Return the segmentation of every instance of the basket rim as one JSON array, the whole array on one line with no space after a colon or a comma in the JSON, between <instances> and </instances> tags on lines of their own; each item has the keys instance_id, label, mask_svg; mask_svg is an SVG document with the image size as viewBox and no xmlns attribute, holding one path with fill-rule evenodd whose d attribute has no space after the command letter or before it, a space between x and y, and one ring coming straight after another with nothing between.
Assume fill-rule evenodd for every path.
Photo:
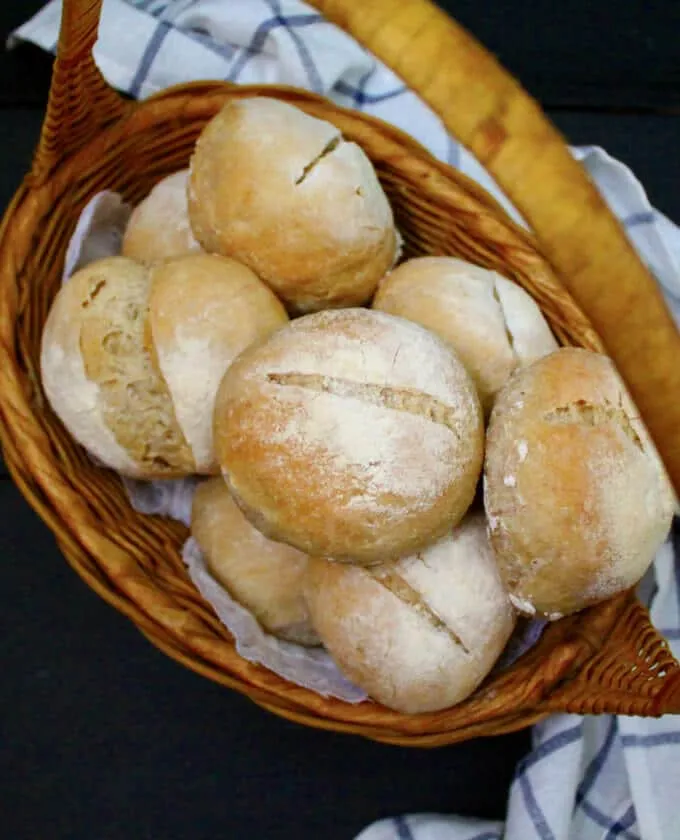
<instances>
[{"instance_id":1,"label":"basket rim","mask_svg":"<svg viewBox=\"0 0 680 840\"><path fill-rule=\"evenodd\" d=\"M121 552L111 540L96 533L89 515L83 515L83 505L33 439L36 429L42 439L46 433L34 423L35 409L21 384L18 359L15 354L13 324L7 317L0 324L2 368L1 378L12 387L0 389L0 435L8 468L24 496L53 531L67 561L98 594L133 621L156 646L194 670L240 691L268 710L315 727L350 732L393 743L417 743L434 746L446 734L451 744L453 732L444 726L448 710L430 715L407 716L386 710L380 725L365 722L359 706L370 706L372 718L378 705L372 702L353 707L339 700L315 701L313 710L304 700L305 689L288 692L285 703L262 676L263 669L250 665L220 672L208 646L200 639L200 626L192 627L192 642L179 642L178 627L171 646L164 642L171 627L145 612L100 569L96 575L79 559L82 554L96 557L99 550ZM525 249L548 266L530 233L516 224L481 186L437 159L412 138L384 121L337 105L320 96L294 88L272 85L235 86L222 82L196 82L172 87L136 104L124 119L103 131L51 173L26 178L9 205L0 226L0 297L10 304L7 311L17 310L17 267L10 259L12 252L7 245L8 235L19 218L24 224L37 209L40 197L64 186L81 157L104 148L114 133L134 129L144 115L158 115L170 106L180 114L193 107L215 109L229 96L276 95L291 97L305 108L341 113L356 126L370 127L389 138L394 148L418 161L431 178L454 181L495 218L495 222L515 237L519 251ZM549 713L529 703L493 720L505 731L521 728ZM588 646L570 650L573 659L564 658L568 644L562 652L556 649L555 660L565 659L553 674L553 685L586 656ZM629 598L622 596L593 609L593 614L610 612L614 617L625 609ZM589 321L571 300L573 311L579 313L586 328L592 331ZM538 681L548 687L543 674ZM489 724L483 720L472 729ZM570 301L564 288L559 291ZM348 715L347 706L355 710Z\"/></svg>"}]
</instances>

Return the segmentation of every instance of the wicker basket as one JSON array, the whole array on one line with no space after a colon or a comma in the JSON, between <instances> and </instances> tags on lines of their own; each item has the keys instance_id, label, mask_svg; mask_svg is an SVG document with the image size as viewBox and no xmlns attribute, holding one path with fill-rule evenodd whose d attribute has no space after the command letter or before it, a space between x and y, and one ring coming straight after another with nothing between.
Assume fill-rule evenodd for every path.
<instances>
[{"instance_id":1,"label":"wicker basket","mask_svg":"<svg viewBox=\"0 0 680 840\"><path fill-rule=\"evenodd\" d=\"M198 133L226 99L267 93L336 123L347 136L358 141L371 157L395 209L408 254L455 254L510 275L534 296L562 342L607 350L618 364L659 447L676 487L680 484L680 339L654 285L610 213L535 104L477 43L426 0L332 0L313 4L373 50L431 104L447 125L489 169L534 228L536 239L517 227L482 189L433 157L397 129L299 90L267 87L238 88L217 82L178 86L139 104L125 101L106 85L91 58L102 0L65 0L60 41L45 122L33 166L10 206L0 230L0 273L2 356L0 367L1 430L6 462L22 492L54 532L65 557L94 590L131 619L152 642L174 659L285 717L306 724L405 745L433 746L519 729L555 711L652 715L680 712L680 668L631 592L550 626L539 643L508 670L490 679L466 702L443 712L406 717L369 701L355 706L318 696L238 657L229 634L189 581L179 554L186 532L178 523L138 515L130 508L117 476L94 466L46 406L38 376L39 341L49 304L58 287L66 247L81 209L96 192L108 187L137 202L159 178L186 165Z\"/></svg>"}]
</instances>

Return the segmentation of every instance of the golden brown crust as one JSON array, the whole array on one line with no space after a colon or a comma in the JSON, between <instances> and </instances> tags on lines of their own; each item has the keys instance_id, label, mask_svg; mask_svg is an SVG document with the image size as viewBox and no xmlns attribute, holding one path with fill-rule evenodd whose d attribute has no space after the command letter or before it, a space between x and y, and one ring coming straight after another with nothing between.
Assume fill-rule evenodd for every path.
<instances>
[{"instance_id":1,"label":"golden brown crust","mask_svg":"<svg viewBox=\"0 0 680 840\"><path fill-rule=\"evenodd\" d=\"M436 336L405 320L365 310L323 312L297 320L265 342L244 352L229 369L218 392L215 414L215 441L218 458L239 506L259 528L273 538L283 540L305 552L370 564L415 551L437 538L462 518L473 498L482 456L483 430L480 407L473 386L461 363Z\"/></svg>"},{"instance_id":2,"label":"golden brown crust","mask_svg":"<svg viewBox=\"0 0 680 840\"><path fill-rule=\"evenodd\" d=\"M168 176L157 183L146 198L134 209L127 224L122 243L122 255L146 264L202 250L191 230L188 215L187 185L189 171L186 169Z\"/></svg>"},{"instance_id":3,"label":"golden brown crust","mask_svg":"<svg viewBox=\"0 0 680 840\"><path fill-rule=\"evenodd\" d=\"M195 236L208 251L229 255L251 267L292 310L299 312L360 304L370 299L379 280L394 262L397 244L391 209L368 158L356 144L344 141L338 129L283 102L262 98L229 101L202 132L192 158L189 195L189 213Z\"/></svg>"},{"instance_id":4,"label":"golden brown crust","mask_svg":"<svg viewBox=\"0 0 680 840\"><path fill-rule=\"evenodd\" d=\"M555 618L605 599L635 584L642 577L671 524L673 497L647 433L609 358L588 351L565 347L515 375L498 397L489 425L485 466L485 501L492 539L507 586L519 607Z\"/></svg>"},{"instance_id":5,"label":"golden brown crust","mask_svg":"<svg viewBox=\"0 0 680 840\"><path fill-rule=\"evenodd\" d=\"M268 540L247 521L233 501L224 481L219 477L200 484L194 495L191 523L192 534L204 553L208 567L215 578L245 607L252 612L264 629L280 638L306 645L315 645L320 642L309 621L308 610L303 595L303 583L309 557L289 546Z\"/></svg>"},{"instance_id":6,"label":"golden brown crust","mask_svg":"<svg viewBox=\"0 0 680 840\"><path fill-rule=\"evenodd\" d=\"M517 366L523 366L556 349L557 344L536 304L521 288L500 275L459 259L448 257L421 257L404 262L382 279L372 307L411 320L431 330L455 349L474 381L486 412L490 411L496 394Z\"/></svg>"}]
</instances>

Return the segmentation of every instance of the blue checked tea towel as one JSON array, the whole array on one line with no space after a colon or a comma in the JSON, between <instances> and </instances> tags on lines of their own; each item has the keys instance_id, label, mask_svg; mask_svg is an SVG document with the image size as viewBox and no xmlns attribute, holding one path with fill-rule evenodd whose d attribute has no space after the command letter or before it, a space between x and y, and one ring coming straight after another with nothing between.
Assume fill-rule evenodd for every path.
<instances>
[{"instance_id":1,"label":"blue checked tea towel","mask_svg":"<svg viewBox=\"0 0 680 840\"><path fill-rule=\"evenodd\" d=\"M314 9L296 0L105 0L95 58L111 85L136 97L145 97L171 84L205 78L244 83L279 83L307 88L396 124L429 148L431 152L478 181L497 198L516 219L520 217L482 167L446 131L436 116L392 73L342 31L325 21ZM493 823L437 814L396 816L367 827L356 840L636 840L680 840L680 716L652 720L627 717L556 715L533 727L533 749L518 765L509 795L506 821ZM680 230L649 204L643 189L630 170L597 147L572 148L627 231L634 245L658 280L680 325ZM654 623L668 639L675 655L680 657L680 521L676 518L670 539L659 552L644 589ZM54 0L10 37L10 45L23 38L53 52L56 47L61 9L61 0Z\"/></svg>"}]
</instances>

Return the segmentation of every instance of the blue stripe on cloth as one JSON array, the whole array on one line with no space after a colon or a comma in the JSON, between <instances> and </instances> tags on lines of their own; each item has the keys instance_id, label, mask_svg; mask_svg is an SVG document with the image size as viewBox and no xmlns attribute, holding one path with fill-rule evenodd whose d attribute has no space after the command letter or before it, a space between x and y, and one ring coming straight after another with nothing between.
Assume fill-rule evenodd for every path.
<instances>
[{"instance_id":1,"label":"blue stripe on cloth","mask_svg":"<svg viewBox=\"0 0 680 840\"><path fill-rule=\"evenodd\" d=\"M226 60L231 60L237 49L231 44L227 43L220 43L214 40L210 33L206 30L202 30L197 28L186 28L178 27L178 31L192 40L200 44L214 54Z\"/></svg>"},{"instance_id":2,"label":"blue stripe on cloth","mask_svg":"<svg viewBox=\"0 0 680 840\"><path fill-rule=\"evenodd\" d=\"M134 98L138 97L143 84L147 77L151 66L161 47L163 42L169 33L174 28L168 23L161 20L157 25L143 53L141 60L134 77L131 83L129 92Z\"/></svg>"},{"instance_id":3,"label":"blue stripe on cloth","mask_svg":"<svg viewBox=\"0 0 680 840\"><path fill-rule=\"evenodd\" d=\"M469 838L469 840L500 840L500 835L495 832L484 832L484 833L476 835L473 837Z\"/></svg>"},{"instance_id":4,"label":"blue stripe on cloth","mask_svg":"<svg viewBox=\"0 0 680 840\"><path fill-rule=\"evenodd\" d=\"M166 3L166 8L171 5L172 7L170 11L174 19L177 15L182 14L189 10L193 6L197 5L202 0L170 0L170 2Z\"/></svg>"},{"instance_id":5,"label":"blue stripe on cloth","mask_svg":"<svg viewBox=\"0 0 680 840\"><path fill-rule=\"evenodd\" d=\"M167 7L170 3L165 0L152 0L152 2L147 4L146 8L154 15L158 15L164 12Z\"/></svg>"},{"instance_id":6,"label":"blue stripe on cloth","mask_svg":"<svg viewBox=\"0 0 680 840\"><path fill-rule=\"evenodd\" d=\"M278 15L264 21L257 27L249 45L243 48L243 52L232 68L228 77L230 81L236 81L252 56L261 53L269 33L282 26L288 28L305 26L318 23L323 20L323 16L316 14L300 14L286 17Z\"/></svg>"},{"instance_id":7,"label":"blue stripe on cloth","mask_svg":"<svg viewBox=\"0 0 680 840\"><path fill-rule=\"evenodd\" d=\"M587 800L584 800L581 806L585 814L594 822L601 827L610 830L612 826L615 822L591 803ZM624 840L641 840L640 835L625 828L620 830L618 836Z\"/></svg>"},{"instance_id":8,"label":"blue stripe on cloth","mask_svg":"<svg viewBox=\"0 0 680 840\"><path fill-rule=\"evenodd\" d=\"M628 228L654 223L655 219L654 213L646 211L632 214L622 219L623 225Z\"/></svg>"},{"instance_id":9,"label":"blue stripe on cloth","mask_svg":"<svg viewBox=\"0 0 680 840\"><path fill-rule=\"evenodd\" d=\"M404 93L407 89L404 85L381 94L371 94L363 93L354 86L340 79L335 86L335 90L342 94L353 98L357 105L376 104L388 100Z\"/></svg>"},{"instance_id":10,"label":"blue stripe on cloth","mask_svg":"<svg viewBox=\"0 0 680 840\"><path fill-rule=\"evenodd\" d=\"M562 731L544 741L527 756L519 762L516 773L517 776L526 772L533 766L544 758L554 753L558 750L576 741L581 737L582 727L582 723L578 723L574 727Z\"/></svg>"},{"instance_id":11,"label":"blue stripe on cloth","mask_svg":"<svg viewBox=\"0 0 680 840\"><path fill-rule=\"evenodd\" d=\"M624 832L631 828L636 821L636 812L634 806L631 804L623 816L612 825L604 839L605 840L614 840L623 836Z\"/></svg>"},{"instance_id":12,"label":"blue stripe on cloth","mask_svg":"<svg viewBox=\"0 0 680 840\"><path fill-rule=\"evenodd\" d=\"M448 146L447 153L447 161L450 166L457 168L460 164L460 145L448 132L446 133Z\"/></svg>"},{"instance_id":13,"label":"blue stripe on cloth","mask_svg":"<svg viewBox=\"0 0 680 840\"><path fill-rule=\"evenodd\" d=\"M375 71L375 65L368 69L359 80L358 85L354 87L348 84L345 86L353 92L345 95L350 95L353 100L354 107L360 109L364 103L366 88L371 77ZM337 90L338 85L342 88L343 80L340 80L336 85ZM343 92L342 90L338 92Z\"/></svg>"},{"instance_id":14,"label":"blue stripe on cloth","mask_svg":"<svg viewBox=\"0 0 680 840\"><path fill-rule=\"evenodd\" d=\"M671 732L664 732L645 735L623 735L621 739L624 747L641 747L645 748L659 746L667 746L680 744L680 731L675 731Z\"/></svg>"},{"instance_id":15,"label":"blue stripe on cloth","mask_svg":"<svg viewBox=\"0 0 680 840\"><path fill-rule=\"evenodd\" d=\"M521 791L523 795L528 813L540 840L555 840L555 836L549 827L546 818L537 801L527 775L521 774L518 779Z\"/></svg>"},{"instance_id":16,"label":"blue stripe on cloth","mask_svg":"<svg viewBox=\"0 0 680 840\"><path fill-rule=\"evenodd\" d=\"M285 29L296 47L301 61L308 78L311 88L318 93L323 93L323 82L306 44L294 28L284 23ZM279 20L285 21L279 0L266 0L271 9Z\"/></svg>"},{"instance_id":17,"label":"blue stripe on cloth","mask_svg":"<svg viewBox=\"0 0 680 840\"><path fill-rule=\"evenodd\" d=\"M394 818L394 824L397 834L398 840L415 840L414 836L404 817L402 816Z\"/></svg>"},{"instance_id":18,"label":"blue stripe on cloth","mask_svg":"<svg viewBox=\"0 0 680 840\"><path fill-rule=\"evenodd\" d=\"M583 802L595 783L608 757L616 737L618 730L617 718L612 716L606 737L599 751L591 761L585 772L582 780L576 792L575 802L577 806Z\"/></svg>"}]
</instances>

